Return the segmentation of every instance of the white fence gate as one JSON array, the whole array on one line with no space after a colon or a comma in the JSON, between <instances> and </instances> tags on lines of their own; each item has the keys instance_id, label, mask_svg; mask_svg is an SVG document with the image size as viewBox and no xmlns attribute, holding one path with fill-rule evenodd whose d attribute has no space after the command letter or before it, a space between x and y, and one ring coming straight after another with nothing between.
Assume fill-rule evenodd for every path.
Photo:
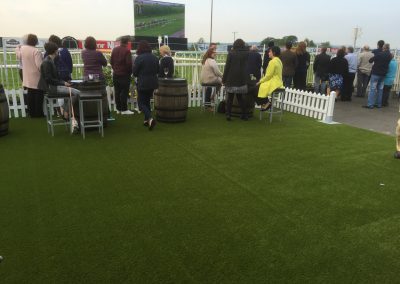
<instances>
[{"instance_id":1,"label":"white fence gate","mask_svg":"<svg viewBox=\"0 0 400 284\"><path fill-rule=\"evenodd\" d=\"M285 93L284 100L284 110L290 112L309 117L321 120L328 123L332 122L332 118L335 104L336 94L335 92L332 92L330 96L313 93L297 90L287 88Z\"/></svg>"}]
</instances>

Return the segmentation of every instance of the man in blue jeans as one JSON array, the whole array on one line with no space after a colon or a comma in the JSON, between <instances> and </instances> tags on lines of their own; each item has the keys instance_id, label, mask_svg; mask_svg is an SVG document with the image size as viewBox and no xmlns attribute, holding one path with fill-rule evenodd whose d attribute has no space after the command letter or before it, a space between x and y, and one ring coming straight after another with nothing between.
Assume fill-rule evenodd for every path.
<instances>
[{"instance_id":1,"label":"man in blue jeans","mask_svg":"<svg viewBox=\"0 0 400 284\"><path fill-rule=\"evenodd\" d=\"M388 71L389 64L391 60L390 47L389 43L383 46L383 51L378 53L373 57L371 58L369 62L374 64L372 68L370 84L370 92L368 96L368 105L362 107L373 109L376 105L377 109L382 107L382 96L385 76Z\"/></svg>"}]
</instances>

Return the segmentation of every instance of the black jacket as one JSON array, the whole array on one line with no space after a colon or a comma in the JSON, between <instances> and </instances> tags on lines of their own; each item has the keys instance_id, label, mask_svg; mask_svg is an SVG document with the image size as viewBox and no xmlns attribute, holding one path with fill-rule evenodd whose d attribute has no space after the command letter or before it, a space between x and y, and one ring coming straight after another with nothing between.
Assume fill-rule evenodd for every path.
<instances>
[{"instance_id":1,"label":"black jacket","mask_svg":"<svg viewBox=\"0 0 400 284\"><path fill-rule=\"evenodd\" d=\"M298 61L296 53L295 53L290 50L286 50L281 53L280 58L283 65L283 69L282 74L284 76L288 76L293 77L295 74L295 70L298 64Z\"/></svg>"},{"instance_id":2,"label":"black jacket","mask_svg":"<svg viewBox=\"0 0 400 284\"><path fill-rule=\"evenodd\" d=\"M263 73L264 74L266 74L266 70L271 59L269 57L269 51L270 51L272 47L268 47L265 52L264 55L264 61L262 65Z\"/></svg>"},{"instance_id":3,"label":"black jacket","mask_svg":"<svg viewBox=\"0 0 400 284\"><path fill-rule=\"evenodd\" d=\"M385 76L388 71L389 65L389 64L392 59L391 55L389 51L384 51L378 53L368 61L371 63L375 63L374 64L372 68L371 75L384 76Z\"/></svg>"},{"instance_id":4,"label":"black jacket","mask_svg":"<svg viewBox=\"0 0 400 284\"><path fill-rule=\"evenodd\" d=\"M137 86L138 90L153 90L158 88L158 78L157 76L159 72L159 62L156 56L151 53L145 53L138 56L135 61L133 70L133 74L137 79Z\"/></svg>"},{"instance_id":5,"label":"black jacket","mask_svg":"<svg viewBox=\"0 0 400 284\"><path fill-rule=\"evenodd\" d=\"M310 54L307 52L303 53L305 54L297 54L298 64L296 68L295 74L296 73L307 73L308 68L310 64Z\"/></svg>"},{"instance_id":6,"label":"black jacket","mask_svg":"<svg viewBox=\"0 0 400 284\"><path fill-rule=\"evenodd\" d=\"M174 62L172 58L173 57L167 56L162 58L161 57L160 63L159 78L163 78L166 77L166 76L163 69L168 68L168 73L167 77L169 78L173 78L174 74Z\"/></svg>"},{"instance_id":7,"label":"black jacket","mask_svg":"<svg viewBox=\"0 0 400 284\"><path fill-rule=\"evenodd\" d=\"M46 92L48 92L52 94L56 93L56 86L62 86L66 83L65 82L59 78L59 75L55 64L53 60L48 56L47 56L42 63L40 68L41 74L41 76L38 84L38 88Z\"/></svg>"},{"instance_id":8,"label":"black jacket","mask_svg":"<svg viewBox=\"0 0 400 284\"><path fill-rule=\"evenodd\" d=\"M254 51L250 51L252 52L249 52L247 68L247 71L248 79L250 79L250 74L254 74L252 75L256 77L256 82L258 82L261 78L262 56L258 52Z\"/></svg>"},{"instance_id":9,"label":"black jacket","mask_svg":"<svg viewBox=\"0 0 400 284\"><path fill-rule=\"evenodd\" d=\"M375 49L371 52L375 55L376 55L382 52L384 50L381 48L376 48L378 49Z\"/></svg>"},{"instance_id":10,"label":"black jacket","mask_svg":"<svg viewBox=\"0 0 400 284\"><path fill-rule=\"evenodd\" d=\"M321 53L315 57L315 59L313 67L314 73L318 76L323 80L328 80L329 67L330 63L331 57L325 53Z\"/></svg>"},{"instance_id":11,"label":"black jacket","mask_svg":"<svg viewBox=\"0 0 400 284\"><path fill-rule=\"evenodd\" d=\"M239 87L247 85L247 65L248 61L249 51L245 49L241 49L235 50L230 51L227 57L226 64L223 76L223 84L229 87Z\"/></svg>"},{"instance_id":12,"label":"black jacket","mask_svg":"<svg viewBox=\"0 0 400 284\"><path fill-rule=\"evenodd\" d=\"M335 57L330 61L329 68L328 70L330 74L338 74L343 76L343 79L348 73L348 62L345 58L341 57Z\"/></svg>"}]
</instances>

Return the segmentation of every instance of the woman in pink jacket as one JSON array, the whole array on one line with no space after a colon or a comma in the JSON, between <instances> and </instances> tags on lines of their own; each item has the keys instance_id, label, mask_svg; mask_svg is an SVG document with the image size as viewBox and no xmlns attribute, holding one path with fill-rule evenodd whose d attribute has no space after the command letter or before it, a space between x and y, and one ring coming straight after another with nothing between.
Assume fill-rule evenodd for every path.
<instances>
[{"instance_id":1,"label":"woman in pink jacket","mask_svg":"<svg viewBox=\"0 0 400 284\"><path fill-rule=\"evenodd\" d=\"M38 43L38 39L36 35L30 33L27 37L27 45L21 46L17 51L17 58L22 62L23 70L22 68L23 78L23 85L27 90L28 94L27 95L28 112L31 117L43 117L43 102L44 98L42 90L38 89L38 85L40 78L40 67L43 60L41 52L35 47Z\"/></svg>"}]
</instances>

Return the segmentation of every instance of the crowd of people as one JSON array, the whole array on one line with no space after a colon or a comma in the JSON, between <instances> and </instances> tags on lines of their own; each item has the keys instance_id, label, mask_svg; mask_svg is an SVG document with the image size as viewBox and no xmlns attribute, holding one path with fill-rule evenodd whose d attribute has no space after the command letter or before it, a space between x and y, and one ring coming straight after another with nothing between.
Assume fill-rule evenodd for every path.
<instances>
[{"instance_id":1,"label":"crowd of people","mask_svg":"<svg viewBox=\"0 0 400 284\"><path fill-rule=\"evenodd\" d=\"M357 77L357 86L356 97L368 97L368 102L364 107L369 109L385 107L389 105L389 96L394 82L397 69L397 63L393 54L390 53L390 45L382 40L377 43L377 49L371 51L368 45L365 45L359 55L356 54L353 47L343 47L339 49L335 57L331 58L326 52L327 48L322 48L320 54L316 56L313 67L315 76L314 89L316 93L330 93L330 91L335 91L338 97L343 101L351 101L354 91L354 81ZM370 85L370 89L367 96L367 86Z\"/></svg>"},{"instance_id":2,"label":"crowd of people","mask_svg":"<svg viewBox=\"0 0 400 284\"><path fill-rule=\"evenodd\" d=\"M139 109L144 113L144 123L151 131L156 123L151 113L150 101L154 92L158 87L158 78L172 78L174 74L174 64L170 48L165 45L160 47L160 59L153 54L150 44L145 41L140 42L133 57L128 46L130 36L120 37L120 45L112 50L109 63L103 53L97 50L96 39L90 36L84 40L84 48L81 53L83 64L83 75L85 80L96 79L100 81L106 80L102 69L110 63L113 71L112 75L117 114L126 115L134 114L128 108L127 102L133 75L136 79L136 85ZM201 80L203 84L216 86L218 91L223 84L226 91L226 117L228 121L232 120L231 111L235 95L241 109L243 120L248 120L243 96L251 95L257 103L261 104L261 109L266 110L269 106L268 96L277 88L283 87L282 78L282 63L280 59L280 48L272 45L268 50L264 63L256 45L249 49L241 38L234 42L233 47L227 58L224 72L220 72L215 58L217 46L212 44L202 60ZM61 108L60 113L67 120L70 116L72 107L68 104L76 103L80 91L71 85L73 67L71 55L58 36L51 35L44 47L45 51L44 55L36 46L38 42L37 36L29 33L26 37L26 44L17 47L16 54L21 63L22 69L21 79L27 92L27 98L28 112L31 117L43 117L43 102L45 93L55 96L65 97L69 92L71 99L64 101L60 99ZM79 125L72 114L74 131L78 131ZM212 101L211 93L207 90L206 101ZM304 56L305 45L301 45L302 49L299 55ZM261 68L265 69L263 78ZM302 68L302 73L306 72L306 68ZM303 73L302 80L306 78Z\"/></svg>"},{"instance_id":3,"label":"crowd of people","mask_svg":"<svg viewBox=\"0 0 400 284\"><path fill-rule=\"evenodd\" d=\"M242 39L237 39L227 56L224 72L220 70L216 61L217 45L212 43L202 58L201 82L206 88L205 103L211 103L214 99L210 87L215 87L218 93L223 84L226 91L226 119L232 122L232 106L235 96L241 111L241 120L248 120L245 101L248 97L261 106L261 111L269 110L270 106L270 96L277 88L292 87L299 90L305 90L307 86L307 72L310 65L310 55L307 51L305 42L299 42L293 51L293 42L287 42L283 52L273 41L269 43L263 59L256 46L248 47ZM133 75L136 79L139 109L144 113L144 125L152 130L156 123L151 110L150 101L154 92L158 87L159 78L174 78L174 61L169 47L165 45L160 47L160 59L155 56L149 43L145 41L139 42L135 56L128 47L130 36L120 37L120 45L112 50L110 61L97 49L96 39L90 36L85 39L81 55L83 63L83 74L86 79L94 76L101 81L106 80L102 69L110 63L113 71L112 76L115 91L116 113L123 115L130 115L134 113L128 109L128 99ZM313 67L314 75L314 92L328 95L334 90L341 101L351 101L354 90L354 81L357 77L357 97L365 97L369 83L368 103L365 107L370 109L383 107L389 104L389 95L395 78L397 63L390 51L390 45L380 40L376 49L372 51L366 45L358 56L352 47L341 47L334 58L327 54L327 47L322 47L320 53L315 58ZM44 93L64 95L70 93L72 103L76 102L79 91L71 83L73 67L71 55L58 36L51 35L44 47L46 51L44 55L37 49L38 39L36 35L30 34L24 37L25 44L17 47L16 53L22 67L21 78L27 93L28 112L31 117L43 117L43 99ZM70 106L60 100L62 115L69 118ZM72 123L76 129L80 126L76 121Z\"/></svg>"},{"instance_id":4,"label":"crowd of people","mask_svg":"<svg viewBox=\"0 0 400 284\"><path fill-rule=\"evenodd\" d=\"M281 49L273 44L270 45L263 60L256 46L248 47L242 39L237 39L233 44L232 48L227 56L224 72L222 73L219 69L215 59L217 47L216 44L211 44L209 48L204 55L202 60L201 83L208 88L206 92L205 102L208 103L214 98L210 98L211 92L210 86L217 86L217 93L223 84L226 92L226 102L225 111L227 121L232 121L232 106L235 96L241 110L241 114L240 118L245 121L249 119L245 101L245 96L250 97L246 100L254 101L261 106L261 112L270 109L270 96L275 89L283 88L282 73L282 63L279 57L281 53Z\"/></svg>"},{"instance_id":5,"label":"crowd of people","mask_svg":"<svg viewBox=\"0 0 400 284\"><path fill-rule=\"evenodd\" d=\"M226 92L226 104L225 111L227 121L232 121L232 106L235 96L241 110L241 120L249 120L244 98L248 96L261 106L261 111L269 110L270 106L270 96L277 88L292 87L299 90L307 90L307 72L310 65L310 55L307 51L305 42L299 42L294 51L292 42L287 42L283 52L273 42L269 42L263 59L256 46L248 47L242 39L236 39L227 57L224 72L220 70L216 61L217 45L212 43L203 56L200 80L206 88L205 102L209 105L214 99L210 88L215 86L218 93L224 84ZM169 47L165 45L160 48L160 59L155 56L149 43L145 41L140 42L134 57L128 47L130 36L120 37L120 45L112 50L110 61L97 49L96 39L90 36L85 39L84 48L81 53L84 78L94 77L100 81L106 80L102 69L110 63L113 71L112 75L117 114L132 116L133 112L128 109L128 99L133 75L136 79L139 109L144 113L144 125L151 131L157 122L153 117L150 102L154 92L158 87L158 78L174 78L174 61ZM388 106L390 94L397 70L397 63L390 51L390 45L381 39L373 51L366 44L359 55L355 54L353 47L341 47L333 58L327 54L327 47L322 47L320 53L315 58L313 67L314 75L314 92L329 95L331 91L335 91L338 98L343 101L352 101L354 81L357 77L357 97L365 97L369 84L368 102L364 107L370 109ZM36 48L38 41L37 35L30 34L23 37L24 44L16 48L16 55L20 62L20 76L27 94L28 113L32 117L43 117L43 102L45 93L63 96L70 94L70 100L60 100L61 114L66 120L70 117L71 107L77 101L80 91L71 85L73 66L71 55L58 36L51 35L44 47L45 55ZM72 114L73 131L79 131L78 123ZM397 131L400 137L400 119ZM396 155L400 157L399 143Z\"/></svg>"},{"instance_id":6,"label":"crowd of people","mask_svg":"<svg viewBox=\"0 0 400 284\"><path fill-rule=\"evenodd\" d=\"M128 99L133 75L136 79L136 87L138 94L138 104L145 117L144 123L151 131L156 123L151 113L150 100L154 92L158 87L158 78L172 78L174 74L174 62L171 56L171 49L165 45L160 48L160 59L153 55L150 44L145 41L139 43L135 56L132 55L128 44L130 40L129 36L120 37L120 45L113 48L109 63L104 54L97 49L96 38L89 36L84 40L84 48L81 53L83 64L83 79L104 82L105 77L102 69L110 63L113 71L112 75L117 114L126 115L133 115L132 111L128 110ZM44 94L62 97L70 95L70 100L59 99L60 113L65 119L69 119L72 106L77 102L80 91L73 87L72 78L73 66L71 54L58 36L51 35L44 46L45 51L44 55L37 47L38 41L37 35L29 34L24 37L22 45L17 46L16 51L17 58L20 63L20 74L23 86L26 92L29 117L44 117L43 106ZM79 132L79 125L73 113L72 118L72 131Z\"/></svg>"},{"instance_id":7,"label":"crowd of people","mask_svg":"<svg viewBox=\"0 0 400 284\"><path fill-rule=\"evenodd\" d=\"M274 90L283 87L305 90L307 89L307 74L310 63L310 55L307 51L305 42L299 42L294 51L292 42L287 42L283 53L273 42L269 42L263 61L255 46L248 49L243 40L237 39L233 45L232 50L228 53L224 73L219 70L215 58L216 50L215 45L210 47L203 57L201 79L202 84L207 86L214 85L218 86L225 85L226 94L226 112L227 120L231 122L231 104L235 95L242 111L242 119L247 120L243 95L255 97L255 101L261 105L261 110L269 109L269 97ZM388 106L388 99L395 78L397 63L391 53L389 44L379 41L377 49L371 52L368 46L364 46L362 53L358 56L352 47L343 47L338 50L336 56L331 57L327 52L327 47L322 47L320 53L315 58L313 67L314 75L314 92L329 95L333 90L340 101L351 101L354 91L354 81L357 76L357 91L356 96L365 98L368 84L370 87L367 108L378 108ZM211 101L209 89L206 93L206 103Z\"/></svg>"}]
</instances>

